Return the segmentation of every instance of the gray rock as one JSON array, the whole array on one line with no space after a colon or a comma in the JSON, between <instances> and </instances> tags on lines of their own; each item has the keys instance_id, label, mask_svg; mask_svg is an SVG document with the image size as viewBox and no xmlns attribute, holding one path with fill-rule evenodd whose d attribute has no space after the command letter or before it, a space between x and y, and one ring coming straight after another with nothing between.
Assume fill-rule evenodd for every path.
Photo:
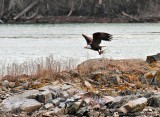
<instances>
[{"instance_id":1,"label":"gray rock","mask_svg":"<svg viewBox=\"0 0 160 117\"><path fill-rule=\"evenodd\" d=\"M32 85L40 85L41 83L42 82L36 81L34 81Z\"/></svg>"},{"instance_id":2,"label":"gray rock","mask_svg":"<svg viewBox=\"0 0 160 117\"><path fill-rule=\"evenodd\" d=\"M79 109L77 113L77 114L79 117L86 116L87 115L89 111L88 107L83 107Z\"/></svg>"},{"instance_id":3,"label":"gray rock","mask_svg":"<svg viewBox=\"0 0 160 117\"><path fill-rule=\"evenodd\" d=\"M117 108L121 106L122 102L122 97L120 96L116 97L115 98L109 107L112 108Z\"/></svg>"},{"instance_id":4,"label":"gray rock","mask_svg":"<svg viewBox=\"0 0 160 117\"><path fill-rule=\"evenodd\" d=\"M23 99L25 100L21 100L23 101L21 105L20 103L20 109L23 111L29 112L33 112L41 108L42 104L33 99Z\"/></svg>"},{"instance_id":5,"label":"gray rock","mask_svg":"<svg viewBox=\"0 0 160 117\"><path fill-rule=\"evenodd\" d=\"M9 81L8 80L4 80L2 83L2 90L4 87L4 89L9 87Z\"/></svg>"},{"instance_id":6,"label":"gray rock","mask_svg":"<svg viewBox=\"0 0 160 117\"><path fill-rule=\"evenodd\" d=\"M25 91L22 95L26 98L31 99L37 99L38 94L39 96L39 91L35 89L33 90L29 90Z\"/></svg>"},{"instance_id":7,"label":"gray rock","mask_svg":"<svg viewBox=\"0 0 160 117\"><path fill-rule=\"evenodd\" d=\"M45 90L49 90L51 94L53 99L58 98L60 94L63 90L62 91L62 86L60 85L53 85L55 86L51 85L47 85L49 86L45 86L41 88L39 88L39 90L44 91Z\"/></svg>"},{"instance_id":8,"label":"gray rock","mask_svg":"<svg viewBox=\"0 0 160 117\"><path fill-rule=\"evenodd\" d=\"M90 110L88 113L89 117L94 117L94 110Z\"/></svg>"},{"instance_id":9,"label":"gray rock","mask_svg":"<svg viewBox=\"0 0 160 117\"><path fill-rule=\"evenodd\" d=\"M62 85L61 89L64 91L65 91L73 87L71 84L67 83L66 83Z\"/></svg>"},{"instance_id":10,"label":"gray rock","mask_svg":"<svg viewBox=\"0 0 160 117\"><path fill-rule=\"evenodd\" d=\"M144 110L143 108L143 112L151 112L155 111L155 108L153 107L148 107L150 106L146 107Z\"/></svg>"},{"instance_id":11,"label":"gray rock","mask_svg":"<svg viewBox=\"0 0 160 117\"><path fill-rule=\"evenodd\" d=\"M30 82L27 82L22 85L23 89L27 89L26 90L29 88Z\"/></svg>"},{"instance_id":12,"label":"gray rock","mask_svg":"<svg viewBox=\"0 0 160 117\"><path fill-rule=\"evenodd\" d=\"M78 101L73 103L72 106L67 109L68 110L68 114L76 114L80 107L84 104L84 100L80 100Z\"/></svg>"},{"instance_id":13,"label":"gray rock","mask_svg":"<svg viewBox=\"0 0 160 117\"><path fill-rule=\"evenodd\" d=\"M39 91L37 90L27 90L22 93L15 96L18 98L25 98L32 99L36 99L39 93ZM14 96L13 95L13 97L14 97Z\"/></svg>"},{"instance_id":14,"label":"gray rock","mask_svg":"<svg viewBox=\"0 0 160 117\"><path fill-rule=\"evenodd\" d=\"M78 100L82 98L82 96L78 94L74 94L76 95L73 95L74 100Z\"/></svg>"},{"instance_id":15,"label":"gray rock","mask_svg":"<svg viewBox=\"0 0 160 117\"><path fill-rule=\"evenodd\" d=\"M41 117L53 117L54 111L50 111L43 113L43 116Z\"/></svg>"},{"instance_id":16,"label":"gray rock","mask_svg":"<svg viewBox=\"0 0 160 117\"><path fill-rule=\"evenodd\" d=\"M12 117L19 117L19 115L15 114L13 114Z\"/></svg>"},{"instance_id":17,"label":"gray rock","mask_svg":"<svg viewBox=\"0 0 160 117\"><path fill-rule=\"evenodd\" d=\"M57 98L53 100L52 99L52 103L56 106L60 106L58 105L62 102L64 102L66 101L62 98Z\"/></svg>"},{"instance_id":18,"label":"gray rock","mask_svg":"<svg viewBox=\"0 0 160 117\"><path fill-rule=\"evenodd\" d=\"M148 105L154 107L160 107L160 94L156 95L152 95L148 100Z\"/></svg>"},{"instance_id":19,"label":"gray rock","mask_svg":"<svg viewBox=\"0 0 160 117\"><path fill-rule=\"evenodd\" d=\"M59 97L61 90L55 90L51 89L53 90L50 89L51 94L53 99L57 98L58 97Z\"/></svg>"},{"instance_id":20,"label":"gray rock","mask_svg":"<svg viewBox=\"0 0 160 117\"><path fill-rule=\"evenodd\" d=\"M9 82L9 87L11 88L15 87L15 82Z\"/></svg>"},{"instance_id":21,"label":"gray rock","mask_svg":"<svg viewBox=\"0 0 160 117\"><path fill-rule=\"evenodd\" d=\"M48 90L47 90L40 92L40 94L38 96L37 100L42 103L47 104L45 103L51 102L52 98L52 95L50 91Z\"/></svg>"},{"instance_id":22,"label":"gray rock","mask_svg":"<svg viewBox=\"0 0 160 117\"><path fill-rule=\"evenodd\" d=\"M5 95L0 95L0 101L3 102L1 101L7 98L7 96Z\"/></svg>"},{"instance_id":23,"label":"gray rock","mask_svg":"<svg viewBox=\"0 0 160 117\"><path fill-rule=\"evenodd\" d=\"M51 90L49 91L56 90L60 90L61 88L61 86L59 85L49 85L45 86L38 89L43 91L46 90Z\"/></svg>"},{"instance_id":24,"label":"gray rock","mask_svg":"<svg viewBox=\"0 0 160 117\"><path fill-rule=\"evenodd\" d=\"M155 94L152 92L148 92L150 93L145 93L143 96L143 97L148 98L149 98L153 95Z\"/></svg>"},{"instance_id":25,"label":"gray rock","mask_svg":"<svg viewBox=\"0 0 160 117\"><path fill-rule=\"evenodd\" d=\"M147 56L146 62L147 61L149 63L154 63L152 62L160 61L160 53L159 53L155 55L153 55Z\"/></svg>"},{"instance_id":26,"label":"gray rock","mask_svg":"<svg viewBox=\"0 0 160 117\"><path fill-rule=\"evenodd\" d=\"M69 97L69 94L65 91L62 92L61 91L59 96L62 98L66 98L65 99Z\"/></svg>"},{"instance_id":27,"label":"gray rock","mask_svg":"<svg viewBox=\"0 0 160 117\"><path fill-rule=\"evenodd\" d=\"M140 98L130 101L121 107L119 108L119 112L125 113L132 112L136 112L141 111L146 107L147 103L147 99L143 97L141 98Z\"/></svg>"},{"instance_id":28,"label":"gray rock","mask_svg":"<svg viewBox=\"0 0 160 117\"><path fill-rule=\"evenodd\" d=\"M61 102L59 105L60 108L66 108L66 106L65 102Z\"/></svg>"},{"instance_id":29,"label":"gray rock","mask_svg":"<svg viewBox=\"0 0 160 117\"><path fill-rule=\"evenodd\" d=\"M25 91L21 94L18 95L23 98L36 99L39 94L39 90L33 89L35 90L27 90Z\"/></svg>"},{"instance_id":30,"label":"gray rock","mask_svg":"<svg viewBox=\"0 0 160 117\"><path fill-rule=\"evenodd\" d=\"M160 70L156 72L158 73L155 74L155 77L153 81L155 81L155 84L159 86L160 88Z\"/></svg>"},{"instance_id":31,"label":"gray rock","mask_svg":"<svg viewBox=\"0 0 160 117\"><path fill-rule=\"evenodd\" d=\"M149 72L148 72L144 74L144 76L146 80L149 84L156 85L157 83L155 76L157 72L158 71L154 70Z\"/></svg>"},{"instance_id":32,"label":"gray rock","mask_svg":"<svg viewBox=\"0 0 160 117\"><path fill-rule=\"evenodd\" d=\"M65 104L67 108L72 106L73 104L76 100L72 98L68 99L65 101Z\"/></svg>"},{"instance_id":33,"label":"gray rock","mask_svg":"<svg viewBox=\"0 0 160 117\"><path fill-rule=\"evenodd\" d=\"M111 103L115 100L115 98L111 96L103 96L102 100L103 98L104 101L103 102L107 105Z\"/></svg>"},{"instance_id":34,"label":"gray rock","mask_svg":"<svg viewBox=\"0 0 160 117\"><path fill-rule=\"evenodd\" d=\"M1 104L1 110L6 112L13 111L21 110L29 112L32 112L39 109L42 105L42 104L33 99L21 98L23 97L18 96L15 96L8 98L4 100L3 101Z\"/></svg>"},{"instance_id":35,"label":"gray rock","mask_svg":"<svg viewBox=\"0 0 160 117\"><path fill-rule=\"evenodd\" d=\"M99 117L100 116L100 112L96 111L93 111L93 116L95 117Z\"/></svg>"},{"instance_id":36,"label":"gray rock","mask_svg":"<svg viewBox=\"0 0 160 117\"><path fill-rule=\"evenodd\" d=\"M52 110L52 115L58 115L56 116L60 115L63 115L65 111L65 109L63 108L55 107L53 111Z\"/></svg>"},{"instance_id":37,"label":"gray rock","mask_svg":"<svg viewBox=\"0 0 160 117\"><path fill-rule=\"evenodd\" d=\"M54 107L52 103L48 103L44 105L45 109L49 109Z\"/></svg>"},{"instance_id":38,"label":"gray rock","mask_svg":"<svg viewBox=\"0 0 160 117\"><path fill-rule=\"evenodd\" d=\"M67 90L67 93L71 96L75 95L77 91L77 89L75 88L71 88Z\"/></svg>"},{"instance_id":39,"label":"gray rock","mask_svg":"<svg viewBox=\"0 0 160 117\"><path fill-rule=\"evenodd\" d=\"M119 101L121 101L119 102L119 106L125 105L126 103L129 102L130 100L134 100L136 99L144 96L140 96L140 95L126 95L126 96L117 96L117 97L115 97L115 100L113 100L113 103L115 101L116 102L117 99L117 102ZM139 97L140 96L140 97ZM118 104L118 103L117 103Z\"/></svg>"},{"instance_id":40,"label":"gray rock","mask_svg":"<svg viewBox=\"0 0 160 117\"><path fill-rule=\"evenodd\" d=\"M122 83L122 80L119 75L115 74L117 75L113 76L114 82L115 80L114 84L118 84Z\"/></svg>"}]
</instances>

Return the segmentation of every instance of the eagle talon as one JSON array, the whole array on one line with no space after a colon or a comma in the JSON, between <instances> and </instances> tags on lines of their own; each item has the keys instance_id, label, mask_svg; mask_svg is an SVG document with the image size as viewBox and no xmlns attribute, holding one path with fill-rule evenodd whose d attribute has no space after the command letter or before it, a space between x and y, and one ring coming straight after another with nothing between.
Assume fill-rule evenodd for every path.
<instances>
[{"instance_id":1,"label":"eagle talon","mask_svg":"<svg viewBox=\"0 0 160 117\"><path fill-rule=\"evenodd\" d=\"M99 52L99 55L103 54L105 52L102 50L97 51Z\"/></svg>"}]
</instances>

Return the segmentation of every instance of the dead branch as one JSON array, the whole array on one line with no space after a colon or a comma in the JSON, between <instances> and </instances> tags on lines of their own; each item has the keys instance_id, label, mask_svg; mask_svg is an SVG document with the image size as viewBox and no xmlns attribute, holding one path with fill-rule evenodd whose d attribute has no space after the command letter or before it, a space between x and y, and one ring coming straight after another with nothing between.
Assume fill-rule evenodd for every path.
<instances>
[{"instance_id":1,"label":"dead branch","mask_svg":"<svg viewBox=\"0 0 160 117\"><path fill-rule=\"evenodd\" d=\"M71 0L71 8L69 14L67 15L68 17L73 13L74 9L74 2L75 1Z\"/></svg>"},{"instance_id":2,"label":"dead branch","mask_svg":"<svg viewBox=\"0 0 160 117\"><path fill-rule=\"evenodd\" d=\"M82 7L83 3L83 0L81 0L80 4L78 8L78 10Z\"/></svg>"},{"instance_id":3,"label":"dead branch","mask_svg":"<svg viewBox=\"0 0 160 117\"><path fill-rule=\"evenodd\" d=\"M19 19L19 18L29 11L36 5L39 3L39 0L36 0L33 2L28 6L21 12L12 19L16 20Z\"/></svg>"},{"instance_id":4,"label":"dead branch","mask_svg":"<svg viewBox=\"0 0 160 117\"><path fill-rule=\"evenodd\" d=\"M3 16L4 10L4 0L3 0L2 7L1 18Z\"/></svg>"},{"instance_id":5,"label":"dead branch","mask_svg":"<svg viewBox=\"0 0 160 117\"><path fill-rule=\"evenodd\" d=\"M35 13L29 17L25 18L28 20L35 18L37 16L39 9L40 8L37 8Z\"/></svg>"},{"instance_id":6,"label":"dead branch","mask_svg":"<svg viewBox=\"0 0 160 117\"><path fill-rule=\"evenodd\" d=\"M103 0L99 0L98 4L101 5L102 5Z\"/></svg>"},{"instance_id":7,"label":"dead branch","mask_svg":"<svg viewBox=\"0 0 160 117\"><path fill-rule=\"evenodd\" d=\"M139 19L135 17L129 15L124 12L122 12L123 15L131 19L132 20L139 21Z\"/></svg>"},{"instance_id":8,"label":"dead branch","mask_svg":"<svg viewBox=\"0 0 160 117\"><path fill-rule=\"evenodd\" d=\"M1 20L0 18L0 23L5 23Z\"/></svg>"}]
</instances>

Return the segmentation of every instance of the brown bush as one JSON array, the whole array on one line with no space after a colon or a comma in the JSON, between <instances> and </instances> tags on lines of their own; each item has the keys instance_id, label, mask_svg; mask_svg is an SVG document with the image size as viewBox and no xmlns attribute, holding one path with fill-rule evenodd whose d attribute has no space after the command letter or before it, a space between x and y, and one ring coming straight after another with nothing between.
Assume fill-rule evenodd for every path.
<instances>
[{"instance_id":1,"label":"brown bush","mask_svg":"<svg viewBox=\"0 0 160 117\"><path fill-rule=\"evenodd\" d=\"M72 59L60 60L61 59L57 60L53 58L55 57L52 56L48 56L50 57L35 59L37 60L31 60L25 61L25 62L20 64L16 62L12 63L1 63L0 68L0 77L5 79L12 80L18 78L26 78L30 77L35 78L53 78L54 80L59 73L63 71L67 71L67 72L71 70L71 69L75 69L77 64L77 60Z\"/></svg>"}]
</instances>

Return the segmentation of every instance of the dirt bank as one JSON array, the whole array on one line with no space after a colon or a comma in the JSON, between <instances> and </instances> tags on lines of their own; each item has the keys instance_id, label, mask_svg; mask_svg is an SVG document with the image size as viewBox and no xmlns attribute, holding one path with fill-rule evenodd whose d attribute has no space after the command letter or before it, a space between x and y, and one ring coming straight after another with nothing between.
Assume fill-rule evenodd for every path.
<instances>
[{"instance_id":1,"label":"dirt bank","mask_svg":"<svg viewBox=\"0 0 160 117\"><path fill-rule=\"evenodd\" d=\"M21 18L17 20L12 20L12 19L5 21L5 19L3 23L18 23L16 24L23 23L31 24L42 23L48 23L52 24L61 23L142 23L147 22L158 23L160 20L160 18L156 17L144 18L140 18L137 20L135 20L130 18L124 17L120 18L116 18L100 17L93 17L77 16L69 16L71 17L65 16L38 16L32 19L28 19L24 17Z\"/></svg>"}]
</instances>

